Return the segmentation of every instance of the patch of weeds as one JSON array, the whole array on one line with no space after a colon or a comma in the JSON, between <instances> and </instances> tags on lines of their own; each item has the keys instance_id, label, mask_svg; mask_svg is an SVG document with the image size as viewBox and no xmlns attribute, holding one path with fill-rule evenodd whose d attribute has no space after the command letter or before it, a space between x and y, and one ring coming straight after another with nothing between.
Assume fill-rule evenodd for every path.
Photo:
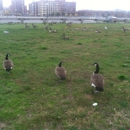
<instances>
[{"instance_id":1,"label":"patch of weeds","mask_svg":"<svg viewBox=\"0 0 130 130\"><path fill-rule=\"evenodd\" d=\"M65 105L70 105L71 103L71 101L69 100L64 100L63 103Z\"/></svg>"},{"instance_id":2,"label":"patch of weeds","mask_svg":"<svg viewBox=\"0 0 130 130\"><path fill-rule=\"evenodd\" d=\"M41 39L46 38L44 36L40 36Z\"/></svg>"},{"instance_id":3,"label":"patch of weeds","mask_svg":"<svg viewBox=\"0 0 130 130\"><path fill-rule=\"evenodd\" d=\"M29 86L24 86L25 91L26 90L30 90L32 88Z\"/></svg>"},{"instance_id":4,"label":"patch of weeds","mask_svg":"<svg viewBox=\"0 0 130 130\"><path fill-rule=\"evenodd\" d=\"M69 54L73 53L69 50L64 50L59 53L63 54Z\"/></svg>"},{"instance_id":5,"label":"patch of weeds","mask_svg":"<svg viewBox=\"0 0 130 130\"><path fill-rule=\"evenodd\" d=\"M119 130L126 130L126 128L119 128Z\"/></svg>"},{"instance_id":6,"label":"patch of weeds","mask_svg":"<svg viewBox=\"0 0 130 130\"><path fill-rule=\"evenodd\" d=\"M77 45L81 45L83 44L79 42L78 44L77 42Z\"/></svg>"},{"instance_id":7,"label":"patch of weeds","mask_svg":"<svg viewBox=\"0 0 130 130\"><path fill-rule=\"evenodd\" d=\"M58 59L56 58L58 57L52 57L54 56L50 57L49 58L49 59L54 60Z\"/></svg>"},{"instance_id":8,"label":"patch of weeds","mask_svg":"<svg viewBox=\"0 0 130 130\"><path fill-rule=\"evenodd\" d=\"M19 88L21 89L14 90L13 94L14 93L16 94L20 94L24 93L24 92L23 88Z\"/></svg>"},{"instance_id":9,"label":"patch of weeds","mask_svg":"<svg viewBox=\"0 0 130 130\"><path fill-rule=\"evenodd\" d=\"M92 41L95 43L98 41L96 40Z\"/></svg>"},{"instance_id":10,"label":"patch of weeds","mask_svg":"<svg viewBox=\"0 0 130 130\"><path fill-rule=\"evenodd\" d=\"M8 94L13 92L13 90L9 88L7 88L4 93L4 94Z\"/></svg>"},{"instance_id":11,"label":"patch of weeds","mask_svg":"<svg viewBox=\"0 0 130 130\"><path fill-rule=\"evenodd\" d=\"M118 76L118 79L121 80L126 80L127 79L125 75L122 74Z\"/></svg>"},{"instance_id":12,"label":"patch of weeds","mask_svg":"<svg viewBox=\"0 0 130 130\"><path fill-rule=\"evenodd\" d=\"M108 44L103 44L102 47L108 47Z\"/></svg>"},{"instance_id":13,"label":"patch of weeds","mask_svg":"<svg viewBox=\"0 0 130 130\"><path fill-rule=\"evenodd\" d=\"M67 129L69 130L78 130L78 128L74 126L72 126Z\"/></svg>"},{"instance_id":14,"label":"patch of weeds","mask_svg":"<svg viewBox=\"0 0 130 130\"><path fill-rule=\"evenodd\" d=\"M55 59L55 57L49 57L49 59Z\"/></svg>"},{"instance_id":15,"label":"patch of weeds","mask_svg":"<svg viewBox=\"0 0 130 130\"><path fill-rule=\"evenodd\" d=\"M78 36L82 36L82 34L78 34Z\"/></svg>"},{"instance_id":16,"label":"patch of weeds","mask_svg":"<svg viewBox=\"0 0 130 130\"><path fill-rule=\"evenodd\" d=\"M48 48L44 46L45 47L40 47L41 50L45 50L48 49Z\"/></svg>"},{"instance_id":17,"label":"patch of weeds","mask_svg":"<svg viewBox=\"0 0 130 130\"><path fill-rule=\"evenodd\" d=\"M30 58L36 59L37 57L38 56L32 55Z\"/></svg>"},{"instance_id":18,"label":"patch of weeds","mask_svg":"<svg viewBox=\"0 0 130 130\"><path fill-rule=\"evenodd\" d=\"M122 102L119 102L120 106L124 108L126 108L128 106L128 102L124 101L120 101Z\"/></svg>"},{"instance_id":19,"label":"patch of weeds","mask_svg":"<svg viewBox=\"0 0 130 130\"><path fill-rule=\"evenodd\" d=\"M36 44L36 42L33 42L27 41L26 44L30 44L31 45Z\"/></svg>"},{"instance_id":20,"label":"patch of weeds","mask_svg":"<svg viewBox=\"0 0 130 130\"><path fill-rule=\"evenodd\" d=\"M104 43L106 41L104 40L100 40L101 43Z\"/></svg>"},{"instance_id":21,"label":"patch of weeds","mask_svg":"<svg viewBox=\"0 0 130 130\"><path fill-rule=\"evenodd\" d=\"M128 67L128 64L122 64L124 65L120 65L123 67Z\"/></svg>"},{"instance_id":22,"label":"patch of weeds","mask_svg":"<svg viewBox=\"0 0 130 130\"><path fill-rule=\"evenodd\" d=\"M130 56L127 56L126 59L130 59ZM129 61L128 63L130 63Z\"/></svg>"},{"instance_id":23,"label":"patch of weeds","mask_svg":"<svg viewBox=\"0 0 130 130\"><path fill-rule=\"evenodd\" d=\"M114 45L118 47L122 46L121 45L120 43L115 43Z\"/></svg>"}]
</instances>

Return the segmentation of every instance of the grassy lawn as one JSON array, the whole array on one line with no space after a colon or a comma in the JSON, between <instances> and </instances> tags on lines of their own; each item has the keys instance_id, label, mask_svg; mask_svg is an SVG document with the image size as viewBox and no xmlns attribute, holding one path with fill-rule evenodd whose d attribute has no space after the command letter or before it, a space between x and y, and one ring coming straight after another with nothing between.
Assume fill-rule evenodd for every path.
<instances>
[{"instance_id":1,"label":"grassy lawn","mask_svg":"<svg viewBox=\"0 0 130 130\"><path fill-rule=\"evenodd\" d=\"M115 24L102 24L98 23L96 24L74 24L70 27L67 27L66 24L54 24L51 28L57 30L57 33L49 33L49 31L45 30L43 24L35 24L39 28L32 28L30 23L31 28L26 29L23 24L16 24L10 25L4 24L0 24L0 60L1 64L0 69L0 129L9 130L129 130L130 128L130 31L124 33L122 30L122 25L126 28L130 28L130 24L119 23ZM104 91L96 94L91 93L90 79L91 75L96 68L92 65L94 62L98 62L100 66L100 73L104 76L105 82ZM67 69L67 79L61 83L54 73L55 67L59 64L60 60L64 62L63 66ZM2 65L5 58L6 52L11 54L10 58L14 63L14 67L10 74L7 74ZM64 33L71 38L68 40L62 40L62 34ZM3 33L4 30L9 31L8 35ZM101 33L94 33L97 29L101 31ZM83 27L87 27L88 30L82 31ZM91 105L95 102L99 104L96 106ZM103 28L107 26L107 31Z\"/></svg>"}]
</instances>

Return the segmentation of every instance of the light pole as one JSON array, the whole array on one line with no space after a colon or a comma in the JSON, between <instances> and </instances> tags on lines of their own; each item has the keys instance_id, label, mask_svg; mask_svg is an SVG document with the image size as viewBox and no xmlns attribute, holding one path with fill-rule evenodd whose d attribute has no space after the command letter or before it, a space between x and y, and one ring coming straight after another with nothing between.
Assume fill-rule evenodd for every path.
<instances>
[{"instance_id":1,"label":"light pole","mask_svg":"<svg viewBox=\"0 0 130 130\"><path fill-rule=\"evenodd\" d=\"M15 9L16 19L17 17L17 9Z\"/></svg>"},{"instance_id":2,"label":"light pole","mask_svg":"<svg viewBox=\"0 0 130 130\"><path fill-rule=\"evenodd\" d=\"M32 0L32 14L34 17L34 0Z\"/></svg>"},{"instance_id":3,"label":"light pole","mask_svg":"<svg viewBox=\"0 0 130 130\"><path fill-rule=\"evenodd\" d=\"M46 3L46 11L47 21L48 19L48 5L50 4Z\"/></svg>"}]
</instances>

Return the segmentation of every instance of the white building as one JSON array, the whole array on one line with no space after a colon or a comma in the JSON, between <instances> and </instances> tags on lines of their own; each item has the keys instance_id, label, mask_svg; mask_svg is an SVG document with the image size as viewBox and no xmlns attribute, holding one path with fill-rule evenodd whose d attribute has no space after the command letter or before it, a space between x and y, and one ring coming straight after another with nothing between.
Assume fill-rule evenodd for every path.
<instances>
[{"instance_id":1,"label":"white building","mask_svg":"<svg viewBox=\"0 0 130 130\"><path fill-rule=\"evenodd\" d=\"M76 2L65 2L65 0L39 0L41 1L33 2L32 5L35 5L37 2L37 6L34 6L33 7L35 11L34 15L43 16L48 16L46 17L51 16L55 16L62 15L64 12L64 14L71 13L75 13L76 11ZM28 10L32 10L32 8L31 3L30 5L30 9ZM28 11L31 12L33 11ZM37 10L36 8L37 7Z\"/></svg>"},{"instance_id":2,"label":"white building","mask_svg":"<svg viewBox=\"0 0 130 130\"><path fill-rule=\"evenodd\" d=\"M60 15L61 10L60 9L60 2L50 0L46 1L48 0L41 0L41 4L39 1L39 9L38 14L42 16L49 16L56 15L58 12Z\"/></svg>"},{"instance_id":3,"label":"white building","mask_svg":"<svg viewBox=\"0 0 130 130\"><path fill-rule=\"evenodd\" d=\"M0 16L3 15L3 2L4 1L0 0Z\"/></svg>"}]
</instances>

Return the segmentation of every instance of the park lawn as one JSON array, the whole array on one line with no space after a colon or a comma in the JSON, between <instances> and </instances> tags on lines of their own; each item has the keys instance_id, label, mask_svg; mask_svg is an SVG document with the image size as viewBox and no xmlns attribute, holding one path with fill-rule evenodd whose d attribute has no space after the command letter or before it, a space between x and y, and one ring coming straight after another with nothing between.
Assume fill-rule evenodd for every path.
<instances>
[{"instance_id":1,"label":"park lawn","mask_svg":"<svg viewBox=\"0 0 130 130\"><path fill-rule=\"evenodd\" d=\"M34 28L29 24L31 28L27 29L25 28L24 24L14 24L10 25L4 24L0 24L0 60L1 64L0 69L0 129L4 127L4 130L129 130L130 128L130 83L130 32L122 32L122 26L130 29L130 24L118 23L114 24L110 23L80 24L72 24L71 28L64 24L58 24L51 26L52 29L56 29L58 33L49 33L49 31L44 29L45 24L34 24L39 27ZM93 65L94 62L98 62L100 67L100 72L104 77L105 82L104 91L94 94L91 93L90 77L95 69ZM61 60L67 71L67 79L61 82L60 83L54 72L55 68ZM8 75L3 68L3 61L7 52L11 54L9 58L13 61L14 67ZM70 37L69 41L62 39L62 34L64 33ZM9 31L9 34L4 34L3 30ZM96 33L95 30L100 30L102 33ZM98 105L94 107L92 104L96 102ZM105 30L104 26L108 26L108 30ZM83 31L83 27L87 27L87 30Z\"/></svg>"}]
</instances>

